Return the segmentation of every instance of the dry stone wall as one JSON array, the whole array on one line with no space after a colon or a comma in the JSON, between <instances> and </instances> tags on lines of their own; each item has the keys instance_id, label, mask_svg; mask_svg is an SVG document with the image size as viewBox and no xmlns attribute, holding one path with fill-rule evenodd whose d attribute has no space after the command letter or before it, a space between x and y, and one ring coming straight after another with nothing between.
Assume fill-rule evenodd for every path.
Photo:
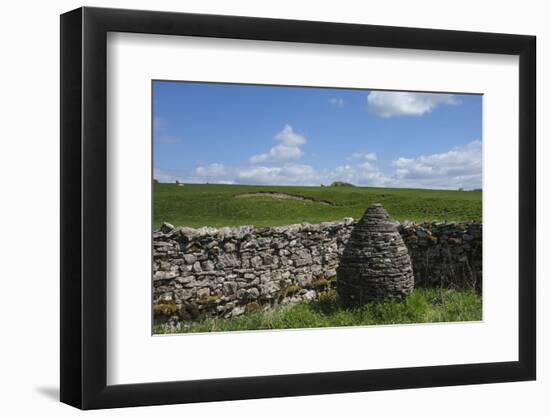
<instances>
[{"instance_id":1,"label":"dry stone wall","mask_svg":"<svg viewBox=\"0 0 550 417\"><path fill-rule=\"evenodd\" d=\"M477 222L459 223L452 222L448 223L439 222L419 224L404 222L397 227L408 249L414 270L415 287L436 287L460 289L474 289L481 293L482 285L482 224Z\"/></svg>"},{"instance_id":2,"label":"dry stone wall","mask_svg":"<svg viewBox=\"0 0 550 417\"><path fill-rule=\"evenodd\" d=\"M342 221L263 228L247 226L226 228L176 228L166 224L153 234L153 306L156 319L178 315L181 319L194 319L203 313L230 317L280 304L301 300L314 300L324 291L336 288L336 270L356 221L348 217ZM431 223L418 225L407 222L397 226L412 260L416 287L429 286L481 289L481 252L482 226L478 223Z\"/></svg>"}]
</instances>

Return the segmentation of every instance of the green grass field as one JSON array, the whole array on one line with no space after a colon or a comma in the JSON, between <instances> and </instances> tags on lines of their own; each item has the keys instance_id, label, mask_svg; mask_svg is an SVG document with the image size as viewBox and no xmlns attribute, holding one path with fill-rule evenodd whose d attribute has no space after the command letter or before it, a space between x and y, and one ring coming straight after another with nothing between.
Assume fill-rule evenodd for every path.
<instances>
[{"instance_id":1,"label":"green grass field","mask_svg":"<svg viewBox=\"0 0 550 417\"><path fill-rule=\"evenodd\" d=\"M307 222L314 223L341 219L345 217L359 218L371 203L382 203L392 218L399 221L408 220L417 222L430 221L482 221L482 192L358 187L307 187L186 184L182 186L172 184L154 183L154 227L158 228L164 221L177 226L199 227L204 226L218 227L243 225L270 226ZM333 206L312 201L281 200L263 196L259 197L237 198L237 194L268 191L294 194L332 202Z\"/></svg>"},{"instance_id":2,"label":"green grass field","mask_svg":"<svg viewBox=\"0 0 550 417\"><path fill-rule=\"evenodd\" d=\"M359 218L370 204L382 203L393 219L419 222L438 221L482 221L482 192L409 189L397 189L362 187L303 187L187 184L183 185L154 183L154 227L158 228L165 221L177 226L199 227L206 226L216 227L241 225L270 226L307 222L314 223L341 219L347 217ZM322 300L308 303L303 302L277 307L268 311L257 311L234 318L207 317L195 322L182 322L179 329L156 324L154 334L177 332L204 332L242 330L329 327L386 324L419 323L482 320L481 296L475 292L432 289L415 289L412 295L402 302L390 300L372 303L356 309L348 309L342 306L334 293L325 295ZM298 201L286 199L277 199L268 196L238 197L240 193L272 192L292 194L315 200Z\"/></svg>"},{"instance_id":3,"label":"green grass field","mask_svg":"<svg viewBox=\"0 0 550 417\"><path fill-rule=\"evenodd\" d=\"M157 324L153 329L155 334L255 330L286 329L395 324L425 323L482 320L482 303L481 296L475 292L433 289L417 289L404 301L386 300L382 302L373 302L356 309L347 309L340 304L334 291L325 294L319 301L298 303L282 306L266 311L260 311L229 319L214 317L208 317L196 322L182 322L178 328Z\"/></svg>"}]
</instances>

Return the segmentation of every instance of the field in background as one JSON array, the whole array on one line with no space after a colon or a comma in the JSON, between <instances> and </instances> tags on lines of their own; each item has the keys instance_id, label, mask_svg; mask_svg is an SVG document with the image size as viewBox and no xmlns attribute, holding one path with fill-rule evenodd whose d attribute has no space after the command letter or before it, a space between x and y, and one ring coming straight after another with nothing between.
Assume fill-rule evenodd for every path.
<instances>
[{"instance_id":1,"label":"field in background","mask_svg":"<svg viewBox=\"0 0 550 417\"><path fill-rule=\"evenodd\" d=\"M183 185L155 183L153 198L154 204L153 213L155 230L165 221L176 226L198 227L207 226L215 227L245 225L251 225L263 227L307 222L312 223L337 220L347 217L359 218L371 203L382 203L392 218L399 221L408 220L417 222L430 221L482 221L482 192L360 187L316 187L260 186L205 184L187 184ZM266 192L266 191L303 196L317 200L324 200L333 203L329 204L307 200L303 201L284 199L277 199L267 196L239 198L235 196L243 193Z\"/></svg>"},{"instance_id":2,"label":"field in background","mask_svg":"<svg viewBox=\"0 0 550 417\"><path fill-rule=\"evenodd\" d=\"M154 327L154 334L172 333L257 330L310 328L391 324L403 324L466 321L482 321L482 298L476 292L418 288L404 301L387 300L369 303L359 308L352 309L346 308L341 305L335 292L325 293L319 301L296 303L282 306L266 311L251 312L235 318L227 319L216 317L207 317L195 322L182 322L179 328L159 324Z\"/></svg>"}]
</instances>

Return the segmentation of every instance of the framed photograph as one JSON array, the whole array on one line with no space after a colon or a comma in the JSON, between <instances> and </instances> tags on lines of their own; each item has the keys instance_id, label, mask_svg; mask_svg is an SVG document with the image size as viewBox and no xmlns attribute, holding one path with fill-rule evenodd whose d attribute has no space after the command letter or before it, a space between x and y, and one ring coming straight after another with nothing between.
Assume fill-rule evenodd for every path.
<instances>
[{"instance_id":1,"label":"framed photograph","mask_svg":"<svg viewBox=\"0 0 550 417\"><path fill-rule=\"evenodd\" d=\"M518 35L85 7L61 15L61 401L82 409L182 403L533 380L536 376L535 255L536 240L535 133L535 37Z\"/></svg>"}]
</instances>

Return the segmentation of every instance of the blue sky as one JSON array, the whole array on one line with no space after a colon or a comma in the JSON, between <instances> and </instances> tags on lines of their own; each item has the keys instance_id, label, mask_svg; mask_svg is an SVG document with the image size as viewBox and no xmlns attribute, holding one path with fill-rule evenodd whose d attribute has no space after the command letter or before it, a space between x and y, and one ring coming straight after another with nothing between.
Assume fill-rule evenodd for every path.
<instances>
[{"instance_id":1,"label":"blue sky","mask_svg":"<svg viewBox=\"0 0 550 417\"><path fill-rule=\"evenodd\" d=\"M481 188L482 95L437 94L340 89L153 81L153 127L154 177L163 182L266 184L289 185L320 185L339 180L367 186L457 189Z\"/></svg>"}]
</instances>

